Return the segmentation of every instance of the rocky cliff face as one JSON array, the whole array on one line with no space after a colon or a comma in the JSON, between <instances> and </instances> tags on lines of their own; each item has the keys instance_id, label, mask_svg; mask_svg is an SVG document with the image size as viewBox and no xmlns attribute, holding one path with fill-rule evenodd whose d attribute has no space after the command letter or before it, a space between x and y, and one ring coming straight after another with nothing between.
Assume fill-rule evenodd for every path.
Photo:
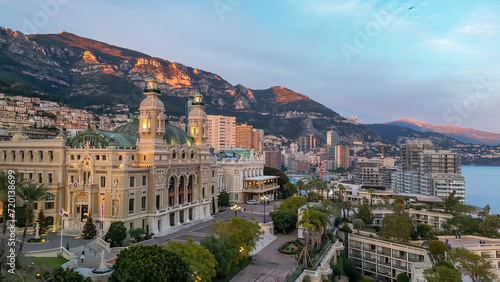
<instances>
[{"instance_id":1,"label":"rocky cliff face","mask_svg":"<svg viewBox=\"0 0 500 282\"><path fill-rule=\"evenodd\" d=\"M239 122L247 122L258 128L265 129L267 134L275 134L293 138L305 133L314 133L320 140L325 138L324 131L331 129L339 130L345 141L360 140L379 140L378 135L361 126L345 123L345 119L335 112L312 100L307 96L279 86L263 90L252 90L240 84L233 86L216 74L159 58L152 57L142 53L81 37L70 33L25 35L17 31L0 28L0 79L22 82L42 93L47 93L59 96L64 103L98 112L112 111L112 104L128 104L132 112L136 111L143 97L142 92L145 79L151 75L155 75L162 93L161 98L166 105L167 115L184 115L184 107L186 99L198 91L204 95L208 114L220 114L237 116Z\"/></svg>"}]
</instances>

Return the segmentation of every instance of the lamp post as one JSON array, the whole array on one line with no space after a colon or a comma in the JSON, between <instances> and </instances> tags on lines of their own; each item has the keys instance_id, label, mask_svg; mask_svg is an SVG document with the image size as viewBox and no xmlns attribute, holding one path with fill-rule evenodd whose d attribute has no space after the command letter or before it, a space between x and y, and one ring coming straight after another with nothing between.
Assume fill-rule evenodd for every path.
<instances>
[{"instance_id":1,"label":"lamp post","mask_svg":"<svg viewBox=\"0 0 500 282\"><path fill-rule=\"evenodd\" d=\"M262 198L260 199L264 201L264 218L263 223L265 223L265 207L266 201L270 200L269 199L268 197L264 195L265 196L260 197Z\"/></svg>"},{"instance_id":2,"label":"lamp post","mask_svg":"<svg viewBox=\"0 0 500 282\"><path fill-rule=\"evenodd\" d=\"M231 209L232 210L234 211L235 215L236 218L237 216L237 211L241 209L241 206L239 206L236 204L232 206Z\"/></svg>"}]
</instances>

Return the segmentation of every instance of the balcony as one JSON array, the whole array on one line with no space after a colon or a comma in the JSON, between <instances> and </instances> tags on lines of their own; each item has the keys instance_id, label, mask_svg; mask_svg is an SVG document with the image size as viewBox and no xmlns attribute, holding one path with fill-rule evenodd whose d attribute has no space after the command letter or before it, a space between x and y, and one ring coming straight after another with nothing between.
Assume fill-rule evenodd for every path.
<instances>
[{"instance_id":1,"label":"balcony","mask_svg":"<svg viewBox=\"0 0 500 282\"><path fill-rule=\"evenodd\" d=\"M408 265L399 263L395 263L394 262L393 267L403 270L407 271L407 266Z\"/></svg>"},{"instance_id":2,"label":"balcony","mask_svg":"<svg viewBox=\"0 0 500 282\"><path fill-rule=\"evenodd\" d=\"M375 256L373 256L365 254L363 259L369 261L375 262L376 260Z\"/></svg>"},{"instance_id":3,"label":"balcony","mask_svg":"<svg viewBox=\"0 0 500 282\"><path fill-rule=\"evenodd\" d=\"M70 184L66 187L69 189L74 190L79 190L94 189L98 189L98 184L76 184L76 187L75 184Z\"/></svg>"}]
</instances>

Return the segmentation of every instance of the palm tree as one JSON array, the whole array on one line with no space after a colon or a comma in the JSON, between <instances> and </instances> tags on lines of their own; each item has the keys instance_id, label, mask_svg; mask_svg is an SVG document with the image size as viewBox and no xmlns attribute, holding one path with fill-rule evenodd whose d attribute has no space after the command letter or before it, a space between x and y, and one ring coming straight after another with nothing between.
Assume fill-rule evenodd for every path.
<instances>
[{"instance_id":1,"label":"palm tree","mask_svg":"<svg viewBox=\"0 0 500 282\"><path fill-rule=\"evenodd\" d=\"M327 185L326 184L322 179L319 178L314 180L314 184L316 188L317 189L321 190L321 196L323 199L323 192L327 189Z\"/></svg>"},{"instance_id":2,"label":"palm tree","mask_svg":"<svg viewBox=\"0 0 500 282\"><path fill-rule=\"evenodd\" d=\"M365 228L365 222L361 219L358 218L353 221L353 227L358 230L358 234L359 234L359 230L363 228L364 226Z\"/></svg>"},{"instance_id":3,"label":"palm tree","mask_svg":"<svg viewBox=\"0 0 500 282\"><path fill-rule=\"evenodd\" d=\"M307 267L310 263L312 266L312 260L310 256L309 255L308 247L309 239L309 235L310 231L314 226L311 222L311 216L310 211L311 210L307 209L306 210L302 210L301 215L302 215L301 219L297 222L296 227L302 226L303 227L305 232L306 232L305 237L305 243L298 258L298 262L302 257L304 267Z\"/></svg>"},{"instance_id":4,"label":"palm tree","mask_svg":"<svg viewBox=\"0 0 500 282\"><path fill-rule=\"evenodd\" d=\"M299 262L302 257L305 268L311 259L309 255L307 246L309 242L309 236L312 232L313 241L317 242L321 245L321 238L325 230L328 223L328 218L326 214L316 208L312 207L301 212L302 217L297 223L297 227L302 225L306 232L305 245L299 256Z\"/></svg>"},{"instance_id":5,"label":"palm tree","mask_svg":"<svg viewBox=\"0 0 500 282\"><path fill-rule=\"evenodd\" d=\"M371 188L368 190L368 192L370 195L370 206L372 209L373 203L373 194L375 193L375 189Z\"/></svg>"},{"instance_id":6,"label":"palm tree","mask_svg":"<svg viewBox=\"0 0 500 282\"><path fill-rule=\"evenodd\" d=\"M343 200L343 194L345 193L346 189L342 184L339 184L338 187L340 194L340 202L344 201Z\"/></svg>"},{"instance_id":7,"label":"palm tree","mask_svg":"<svg viewBox=\"0 0 500 282\"><path fill-rule=\"evenodd\" d=\"M31 217L33 210L33 204L41 200L47 196L47 187L43 184L38 185L34 183L28 183L30 184L21 185L17 192L17 196L22 200L26 207L25 212L26 210L26 222L24 228L23 236L20 245L19 251L21 251L23 247L25 240L27 229L30 222Z\"/></svg>"},{"instance_id":8,"label":"palm tree","mask_svg":"<svg viewBox=\"0 0 500 282\"><path fill-rule=\"evenodd\" d=\"M3 171L0 171L0 201L2 205L3 209L3 234L6 234L7 228L7 221L8 201L9 197L8 193L9 189L9 185L14 185L14 187L20 187L23 183L22 174L15 172L13 175L14 178L13 179L9 179L9 175L12 175L7 172Z\"/></svg>"},{"instance_id":9,"label":"palm tree","mask_svg":"<svg viewBox=\"0 0 500 282\"><path fill-rule=\"evenodd\" d=\"M349 212L352 208L352 203L349 201L344 201L340 203L340 208L342 211L344 220L347 220L347 216Z\"/></svg>"}]
</instances>

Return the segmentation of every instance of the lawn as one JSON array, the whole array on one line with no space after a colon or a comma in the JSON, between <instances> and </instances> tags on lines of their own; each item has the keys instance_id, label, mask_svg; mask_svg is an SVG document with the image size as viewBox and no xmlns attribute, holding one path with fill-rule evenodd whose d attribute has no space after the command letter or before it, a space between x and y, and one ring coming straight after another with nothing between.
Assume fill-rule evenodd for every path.
<instances>
[{"instance_id":1,"label":"lawn","mask_svg":"<svg viewBox=\"0 0 500 282\"><path fill-rule=\"evenodd\" d=\"M54 268L59 267L64 263L68 261L64 258L60 257L30 257L28 259L31 264L35 266L40 267L44 266L48 268Z\"/></svg>"}]
</instances>

